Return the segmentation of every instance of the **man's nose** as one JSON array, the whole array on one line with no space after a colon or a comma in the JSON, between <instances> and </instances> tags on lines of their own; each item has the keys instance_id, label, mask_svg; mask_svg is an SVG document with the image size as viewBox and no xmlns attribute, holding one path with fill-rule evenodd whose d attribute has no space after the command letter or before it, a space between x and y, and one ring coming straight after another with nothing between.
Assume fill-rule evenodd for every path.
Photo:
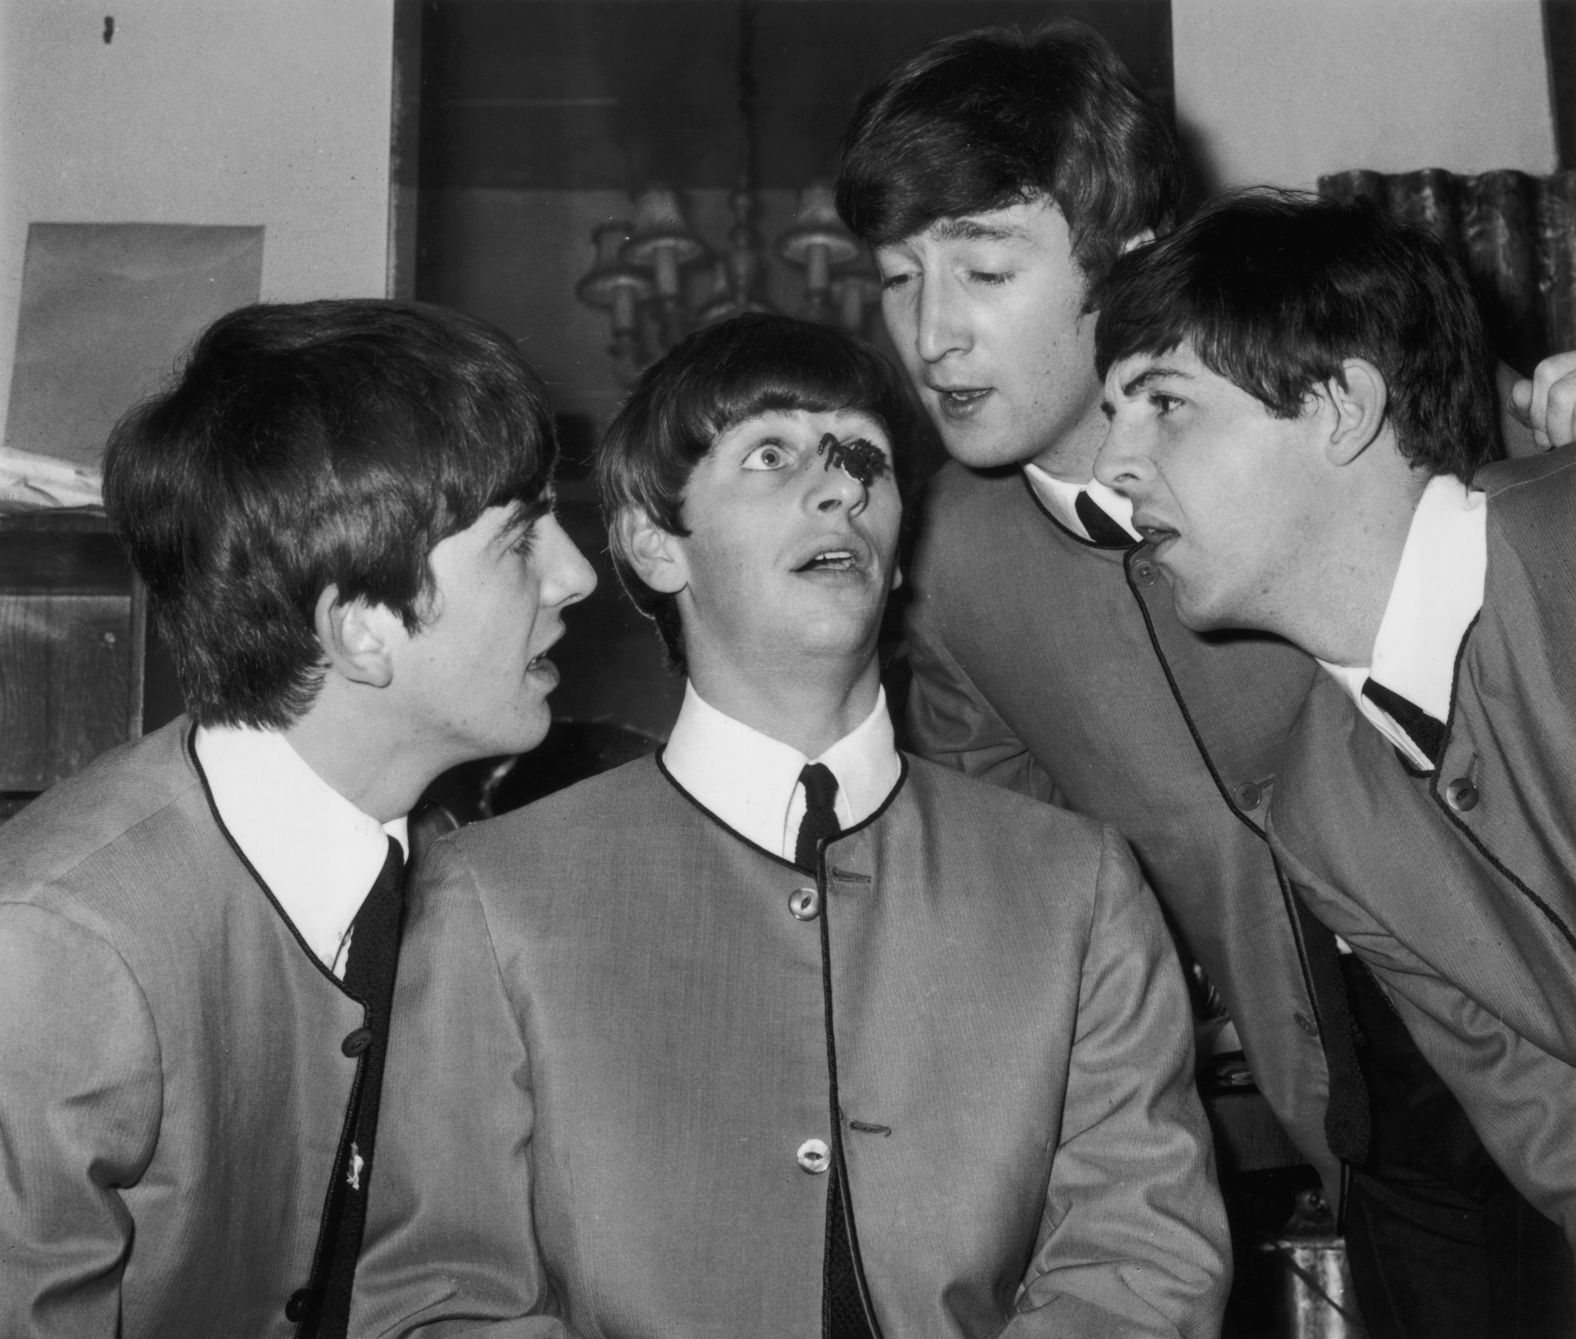
<instances>
[{"instance_id":1,"label":"man's nose","mask_svg":"<svg viewBox=\"0 0 1576 1339\"><path fill-rule=\"evenodd\" d=\"M921 280L916 321L916 349L921 359L928 363L938 362L950 353L965 351L972 346L972 334L965 305L955 283L941 275Z\"/></svg>"},{"instance_id":2,"label":"man's nose","mask_svg":"<svg viewBox=\"0 0 1576 1339\"><path fill-rule=\"evenodd\" d=\"M1152 476L1153 471L1147 449L1146 434L1140 426L1127 422L1118 414L1112 418L1106 437L1094 463L1093 472L1096 479L1114 490L1128 495Z\"/></svg>"},{"instance_id":3,"label":"man's nose","mask_svg":"<svg viewBox=\"0 0 1576 1339\"><path fill-rule=\"evenodd\" d=\"M811 481L809 493L812 504L820 512L832 512L845 507L851 516L860 514L868 503L869 495L866 485L839 466L828 465L821 461L810 467Z\"/></svg>"},{"instance_id":4,"label":"man's nose","mask_svg":"<svg viewBox=\"0 0 1576 1339\"><path fill-rule=\"evenodd\" d=\"M543 542L543 564L548 575L544 581L544 598L547 603L567 605L583 599L595 590L598 580L595 571L574 542L556 519L550 517L548 525L541 527Z\"/></svg>"}]
</instances>

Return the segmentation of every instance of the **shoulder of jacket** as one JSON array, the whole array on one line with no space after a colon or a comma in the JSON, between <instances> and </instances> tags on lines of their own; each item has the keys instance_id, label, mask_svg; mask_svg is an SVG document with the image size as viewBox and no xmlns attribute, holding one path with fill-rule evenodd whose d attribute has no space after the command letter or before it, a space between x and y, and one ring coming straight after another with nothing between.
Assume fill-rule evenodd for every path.
<instances>
[{"instance_id":1,"label":"shoulder of jacket","mask_svg":"<svg viewBox=\"0 0 1576 1339\"><path fill-rule=\"evenodd\" d=\"M992 840L1013 840L1012 834L1021 834L1022 840L1031 843L1081 841L1100 843L1105 826L1096 820L1051 803L967 775L952 768L912 754L904 754L909 766L909 781L916 804L935 806L940 813L973 823Z\"/></svg>"}]
</instances>

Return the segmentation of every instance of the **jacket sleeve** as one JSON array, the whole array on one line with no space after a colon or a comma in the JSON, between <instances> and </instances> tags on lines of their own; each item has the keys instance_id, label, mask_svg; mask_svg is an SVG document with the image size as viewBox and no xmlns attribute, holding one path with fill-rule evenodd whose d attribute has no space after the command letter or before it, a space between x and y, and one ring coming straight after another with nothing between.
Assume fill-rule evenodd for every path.
<instances>
[{"instance_id":1,"label":"jacket sleeve","mask_svg":"<svg viewBox=\"0 0 1576 1339\"><path fill-rule=\"evenodd\" d=\"M1194 1084L1191 1015L1183 980L1155 901L1122 839L1106 828L1080 988L1078 1025L1071 1059L1060 1143L1054 1154L1041 1237L1018 1299L1018 1313L1005 1333L1017 1337L1217 1336L1231 1280L1229 1236L1214 1173L1212 1141Z\"/></svg>"},{"instance_id":2,"label":"jacket sleeve","mask_svg":"<svg viewBox=\"0 0 1576 1339\"><path fill-rule=\"evenodd\" d=\"M408 897L379 1121L377 1159L368 1193L368 1217L348 1332L356 1337L484 1333L497 1339L543 1339L567 1335L537 1244L533 1224L531 1171L533 1112L530 1060L472 874L453 842L442 841L423 860Z\"/></svg>"},{"instance_id":3,"label":"jacket sleeve","mask_svg":"<svg viewBox=\"0 0 1576 1339\"><path fill-rule=\"evenodd\" d=\"M1559 1225L1576 1251L1576 1142L1571 1135L1576 1103L1576 1067L1522 1035L1387 935L1352 936L1351 943L1377 977L1424 1056L1457 1098L1490 1155L1530 1204Z\"/></svg>"},{"instance_id":4,"label":"jacket sleeve","mask_svg":"<svg viewBox=\"0 0 1576 1339\"><path fill-rule=\"evenodd\" d=\"M135 1183L152 1156L159 1128L162 1090L158 1041L144 995L120 954L102 938L59 914L28 904L0 904L0 1260L0 1335L54 1336L119 1333L121 1278L132 1238L132 1220L120 1188Z\"/></svg>"},{"instance_id":5,"label":"jacket sleeve","mask_svg":"<svg viewBox=\"0 0 1576 1339\"><path fill-rule=\"evenodd\" d=\"M906 711L907 745L923 757L996 785L1043 801L1060 801L1050 778L1023 743L980 693L946 645L940 612L922 592L909 607L905 619L905 634L911 674Z\"/></svg>"}]
</instances>

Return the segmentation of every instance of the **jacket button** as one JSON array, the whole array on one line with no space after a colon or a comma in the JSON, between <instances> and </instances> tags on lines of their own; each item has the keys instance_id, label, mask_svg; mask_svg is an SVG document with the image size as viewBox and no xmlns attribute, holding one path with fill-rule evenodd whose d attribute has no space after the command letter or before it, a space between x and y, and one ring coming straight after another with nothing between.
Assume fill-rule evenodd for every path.
<instances>
[{"instance_id":1,"label":"jacket button","mask_svg":"<svg viewBox=\"0 0 1576 1339\"><path fill-rule=\"evenodd\" d=\"M1319 1032L1318 1024L1306 1013L1299 1011L1294 1013L1293 1018L1296 1025L1307 1035L1315 1038Z\"/></svg>"},{"instance_id":2,"label":"jacket button","mask_svg":"<svg viewBox=\"0 0 1576 1339\"><path fill-rule=\"evenodd\" d=\"M342 1041L341 1048L344 1055L348 1057L355 1057L361 1055L372 1043L373 1035L370 1029L363 1027L352 1031Z\"/></svg>"},{"instance_id":3,"label":"jacket button","mask_svg":"<svg viewBox=\"0 0 1576 1339\"><path fill-rule=\"evenodd\" d=\"M1263 796L1262 788L1256 783L1250 781L1238 785L1233 792L1233 796L1236 802L1241 809L1250 811L1258 808L1262 802Z\"/></svg>"},{"instance_id":4,"label":"jacket button","mask_svg":"<svg viewBox=\"0 0 1576 1339\"><path fill-rule=\"evenodd\" d=\"M1152 562L1145 560L1139 560L1133 563L1130 569L1133 583L1141 587L1149 587L1154 585L1158 577L1158 570Z\"/></svg>"},{"instance_id":5,"label":"jacket button","mask_svg":"<svg viewBox=\"0 0 1576 1339\"><path fill-rule=\"evenodd\" d=\"M1453 809L1463 812L1473 809L1479 803L1479 792L1470 780L1463 778L1458 778L1448 783L1445 793L1447 801Z\"/></svg>"},{"instance_id":6,"label":"jacket button","mask_svg":"<svg viewBox=\"0 0 1576 1339\"><path fill-rule=\"evenodd\" d=\"M830 1164L830 1150L827 1144L820 1139L812 1138L804 1142L797 1151L796 1158L800 1167L808 1173L818 1175L826 1172Z\"/></svg>"},{"instance_id":7,"label":"jacket button","mask_svg":"<svg viewBox=\"0 0 1576 1339\"><path fill-rule=\"evenodd\" d=\"M306 1288L302 1288L295 1291L288 1299L285 1308L285 1318L291 1322L298 1322L304 1317L310 1297L310 1291Z\"/></svg>"},{"instance_id":8,"label":"jacket button","mask_svg":"<svg viewBox=\"0 0 1576 1339\"><path fill-rule=\"evenodd\" d=\"M821 896L816 888L802 887L791 892L788 903L790 912L794 918L800 921L809 921L814 919L820 914Z\"/></svg>"}]
</instances>

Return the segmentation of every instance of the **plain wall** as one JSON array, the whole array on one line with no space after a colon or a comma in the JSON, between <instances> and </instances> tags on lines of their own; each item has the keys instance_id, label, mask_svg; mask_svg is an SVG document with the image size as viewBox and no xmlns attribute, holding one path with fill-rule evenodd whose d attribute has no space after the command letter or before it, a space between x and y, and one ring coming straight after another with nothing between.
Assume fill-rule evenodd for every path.
<instances>
[{"instance_id":1,"label":"plain wall","mask_svg":"<svg viewBox=\"0 0 1576 1339\"><path fill-rule=\"evenodd\" d=\"M393 5L391 0L11 0L0 0L0 441L9 395L27 228L31 221L264 225L262 296L266 300L385 295L387 278ZM114 16L113 40L104 42L106 15Z\"/></svg>"},{"instance_id":2,"label":"plain wall","mask_svg":"<svg viewBox=\"0 0 1576 1339\"><path fill-rule=\"evenodd\" d=\"M1508 167L1542 175L1556 164L1540 0L1172 0L1177 121L1210 190L1261 182L1312 189L1319 175L1358 167L1394 173L1434 166L1465 174Z\"/></svg>"}]
</instances>

